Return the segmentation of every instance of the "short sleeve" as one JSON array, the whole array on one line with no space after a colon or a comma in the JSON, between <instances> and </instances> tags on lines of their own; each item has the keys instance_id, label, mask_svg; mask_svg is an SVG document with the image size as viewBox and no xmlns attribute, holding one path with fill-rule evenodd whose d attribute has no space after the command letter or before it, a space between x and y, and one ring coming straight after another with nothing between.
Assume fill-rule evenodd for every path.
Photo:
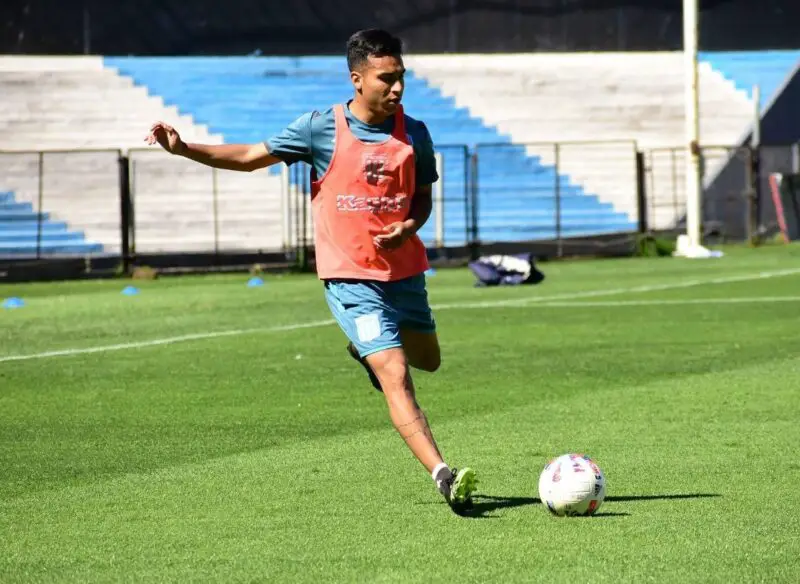
<instances>
[{"instance_id":1,"label":"short sleeve","mask_svg":"<svg viewBox=\"0 0 800 584\"><path fill-rule=\"evenodd\" d=\"M432 139L428 130L424 123L418 122L412 137L416 160L416 179L417 187L422 186L426 186L435 183L439 178L436 168L436 162L434 154L434 147Z\"/></svg>"},{"instance_id":2,"label":"short sleeve","mask_svg":"<svg viewBox=\"0 0 800 584\"><path fill-rule=\"evenodd\" d=\"M305 162L310 164L312 160L311 127L312 113L308 113L299 117L278 134L268 139L265 144L270 154L278 158L288 165L298 162Z\"/></svg>"}]
</instances>

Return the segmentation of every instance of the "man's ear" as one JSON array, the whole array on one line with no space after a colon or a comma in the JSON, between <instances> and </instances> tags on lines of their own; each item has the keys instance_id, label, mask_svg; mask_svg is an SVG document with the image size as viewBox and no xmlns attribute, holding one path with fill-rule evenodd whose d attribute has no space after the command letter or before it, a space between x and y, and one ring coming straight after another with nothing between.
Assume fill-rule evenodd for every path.
<instances>
[{"instance_id":1,"label":"man's ear","mask_svg":"<svg viewBox=\"0 0 800 584\"><path fill-rule=\"evenodd\" d=\"M357 92L361 93L363 81L363 77L361 73L357 71L351 71L350 73L352 82Z\"/></svg>"}]
</instances>

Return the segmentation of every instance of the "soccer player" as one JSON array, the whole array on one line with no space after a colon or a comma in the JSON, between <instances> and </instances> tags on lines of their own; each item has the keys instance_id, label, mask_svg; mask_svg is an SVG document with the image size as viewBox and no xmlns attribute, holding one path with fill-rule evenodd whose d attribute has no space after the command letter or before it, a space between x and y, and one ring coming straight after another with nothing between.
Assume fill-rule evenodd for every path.
<instances>
[{"instance_id":1,"label":"soccer player","mask_svg":"<svg viewBox=\"0 0 800 584\"><path fill-rule=\"evenodd\" d=\"M212 167L248 172L282 162L289 165L301 160L312 166L312 212L314 221L316 265L330 310L349 341L346 351L365 368L373 387L384 394L393 425L417 459L425 466L446 500L457 513L470 505L476 482L472 468L451 469L442 458L425 415L417 402L410 367L434 373L439 367L441 358L435 323L427 297L424 272L428 269L426 250L417 233L428 219L432 208L432 183L438 180L431 138L425 124L405 115L400 104L404 89L404 70L401 41L384 30L370 29L353 34L347 44L347 60L355 95L351 100L321 112L306 113L265 143L246 145L205 145L184 143L175 128L156 122L146 140L148 144L160 144L166 151Z\"/></svg>"}]
</instances>

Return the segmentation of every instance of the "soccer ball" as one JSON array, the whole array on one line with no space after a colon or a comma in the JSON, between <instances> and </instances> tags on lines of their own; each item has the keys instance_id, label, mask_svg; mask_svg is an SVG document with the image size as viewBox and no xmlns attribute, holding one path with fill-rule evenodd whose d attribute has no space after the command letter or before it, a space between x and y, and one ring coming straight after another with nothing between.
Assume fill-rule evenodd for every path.
<instances>
[{"instance_id":1,"label":"soccer ball","mask_svg":"<svg viewBox=\"0 0 800 584\"><path fill-rule=\"evenodd\" d=\"M540 476L538 486L540 499L555 516L592 516L600 507L605 497L606 486L604 474L590 457L578 454L565 454L547 463Z\"/></svg>"}]
</instances>

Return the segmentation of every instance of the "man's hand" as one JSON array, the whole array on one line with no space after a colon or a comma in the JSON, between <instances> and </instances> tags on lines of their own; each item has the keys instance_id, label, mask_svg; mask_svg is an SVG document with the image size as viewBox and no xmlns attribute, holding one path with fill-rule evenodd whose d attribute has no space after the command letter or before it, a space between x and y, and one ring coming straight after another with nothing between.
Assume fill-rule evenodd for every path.
<instances>
[{"instance_id":1,"label":"man's hand","mask_svg":"<svg viewBox=\"0 0 800 584\"><path fill-rule=\"evenodd\" d=\"M389 250L393 250L398 248L410 237L416 232L415 223L413 220L405 220L407 221L395 222L384 227L383 232L374 237L374 243L376 247Z\"/></svg>"},{"instance_id":2,"label":"man's hand","mask_svg":"<svg viewBox=\"0 0 800 584\"><path fill-rule=\"evenodd\" d=\"M162 122L157 122L152 126L149 135L145 138L145 142L150 145L157 143L168 152L175 155L180 155L185 149L185 144L180 137L179 133L172 127Z\"/></svg>"},{"instance_id":3,"label":"man's hand","mask_svg":"<svg viewBox=\"0 0 800 584\"><path fill-rule=\"evenodd\" d=\"M237 171L250 172L282 162L279 158L270 154L265 143L247 144L230 144L210 145L190 143L186 144L174 128L162 122L153 125L144 141L151 145L158 143L164 150L173 155L179 155L199 163L215 168Z\"/></svg>"}]
</instances>

